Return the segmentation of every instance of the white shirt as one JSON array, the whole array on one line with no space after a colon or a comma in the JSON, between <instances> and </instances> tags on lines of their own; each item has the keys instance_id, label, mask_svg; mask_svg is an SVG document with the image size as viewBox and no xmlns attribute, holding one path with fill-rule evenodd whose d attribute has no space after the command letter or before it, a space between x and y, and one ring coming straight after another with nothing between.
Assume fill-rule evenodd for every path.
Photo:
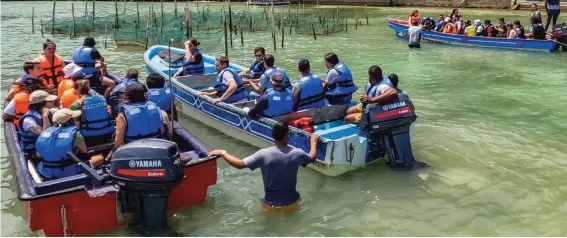
<instances>
[{"instance_id":1,"label":"white shirt","mask_svg":"<svg viewBox=\"0 0 567 238\"><path fill-rule=\"evenodd\" d=\"M5 106L4 113L5 113L9 115L14 116L15 114L15 103L13 99L12 99L6 107Z\"/></svg>"},{"instance_id":2,"label":"white shirt","mask_svg":"<svg viewBox=\"0 0 567 238\"><path fill-rule=\"evenodd\" d=\"M235 82L234 76L231 72L227 71L225 71L222 76L222 83L228 86L229 85L231 84L229 83Z\"/></svg>"}]
</instances>

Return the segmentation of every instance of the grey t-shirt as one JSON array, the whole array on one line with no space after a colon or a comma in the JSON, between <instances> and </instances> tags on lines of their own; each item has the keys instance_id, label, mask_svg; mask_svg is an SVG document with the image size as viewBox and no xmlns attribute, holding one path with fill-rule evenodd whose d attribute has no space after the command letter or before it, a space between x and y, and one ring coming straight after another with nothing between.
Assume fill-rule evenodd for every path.
<instances>
[{"instance_id":1,"label":"grey t-shirt","mask_svg":"<svg viewBox=\"0 0 567 238\"><path fill-rule=\"evenodd\" d=\"M409 44L419 44L420 42L420 35L422 31L421 27L413 26L408 29L409 39Z\"/></svg>"},{"instance_id":2,"label":"grey t-shirt","mask_svg":"<svg viewBox=\"0 0 567 238\"><path fill-rule=\"evenodd\" d=\"M291 146L280 147L272 146L258 151L252 155L244 159L243 161L249 169L253 171L257 168L261 169L264 184L265 196L263 200L267 205L276 205L280 206L292 204L299 199L299 194L296 190L297 178L297 173L300 166L306 166L313 161L310 156L302 150Z\"/></svg>"}]
</instances>

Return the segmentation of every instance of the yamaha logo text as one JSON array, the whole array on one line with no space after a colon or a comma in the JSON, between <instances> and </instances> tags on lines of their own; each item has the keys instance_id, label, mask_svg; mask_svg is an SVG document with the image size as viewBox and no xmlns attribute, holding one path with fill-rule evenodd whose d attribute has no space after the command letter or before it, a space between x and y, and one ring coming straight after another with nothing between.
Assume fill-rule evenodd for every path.
<instances>
[{"instance_id":1,"label":"yamaha logo text","mask_svg":"<svg viewBox=\"0 0 567 238\"><path fill-rule=\"evenodd\" d=\"M394 103L386 105L383 106L383 110L386 111L402 107L405 107L406 105L405 101L401 101L403 102Z\"/></svg>"},{"instance_id":2,"label":"yamaha logo text","mask_svg":"<svg viewBox=\"0 0 567 238\"><path fill-rule=\"evenodd\" d=\"M161 160L146 160L140 161L130 160L129 162L129 166L132 168L138 167L139 168L149 168L162 167L162 165Z\"/></svg>"}]
</instances>

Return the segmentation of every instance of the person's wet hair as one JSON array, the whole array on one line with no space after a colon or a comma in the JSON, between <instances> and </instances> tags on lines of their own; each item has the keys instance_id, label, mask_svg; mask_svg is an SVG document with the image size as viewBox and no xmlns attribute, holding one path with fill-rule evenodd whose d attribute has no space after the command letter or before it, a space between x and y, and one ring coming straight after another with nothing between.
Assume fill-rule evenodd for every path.
<instances>
[{"instance_id":1,"label":"person's wet hair","mask_svg":"<svg viewBox=\"0 0 567 238\"><path fill-rule=\"evenodd\" d=\"M39 65L40 63L37 61L25 61L23 65L23 69L26 74L29 74L29 71L34 69L35 65Z\"/></svg>"},{"instance_id":2,"label":"person's wet hair","mask_svg":"<svg viewBox=\"0 0 567 238\"><path fill-rule=\"evenodd\" d=\"M144 87L140 84L131 84L126 86L125 91L125 102L128 103L136 103L145 102L147 101L146 97L146 93Z\"/></svg>"},{"instance_id":3,"label":"person's wet hair","mask_svg":"<svg viewBox=\"0 0 567 238\"><path fill-rule=\"evenodd\" d=\"M306 59L301 59L300 61L299 59L298 66L298 70L303 73L304 72L306 73L310 71L310 62Z\"/></svg>"},{"instance_id":4,"label":"person's wet hair","mask_svg":"<svg viewBox=\"0 0 567 238\"><path fill-rule=\"evenodd\" d=\"M375 65L374 65L370 67L368 73L371 78L377 81L379 81L383 79L383 75L382 70L379 66Z\"/></svg>"},{"instance_id":5,"label":"person's wet hair","mask_svg":"<svg viewBox=\"0 0 567 238\"><path fill-rule=\"evenodd\" d=\"M227 68L229 65L229 59L225 56L221 56L217 58L218 59L215 59L219 61L221 65L226 65Z\"/></svg>"},{"instance_id":6,"label":"person's wet hair","mask_svg":"<svg viewBox=\"0 0 567 238\"><path fill-rule=\"evenodd\" d=\"M155 72L151 74L146 78L146 83L147 87L151 89L156 88L163 88L165 85L165 78L161 75L158 73Z\"/></svg>"},{"instance_id":7,"label":"person's wet hair","mask_svg":"<svg viewBox=\"0 0 567 238\"><path fill-rule=\"evenodd\" d=\"M514 25L520 26L521 24L519 20L516 20L512 23L514 23Z\"/></svg>"},{"instance_id":8,"label":"person's wet hair","mask_svg":"<svg viewBox=\"0 0 567 238\"><path fill-rule=\"evenodd\" d=\"M78 95L89 95L90 93L90 89L89 80L85 79L80 79L82 80L77 80L74 86L76 91Z\"/></svg>"},{"instance_id":9,"label":"person's wet hair","mask_svg":"<svg viewBox=\"0 0 567 238\"><path fill-rule=\"evenodd\" d=\"M263 55L265 55L265 51L264 47L260 46L258 48L257 46L254 50L254 53L258 53L259 52Z\"/></svg>"},{"instance_id":10,"label":"person's wet hair","mask_svg":"<svg viewBox=\"0 0 567 238\"><path fill-rule=\"evenodd\" d=\"M339 63L339 59L337 55L334 53L329 53L325 55L324 60L333 65L335 65Z\"/></svg>"},{"instance_id":11,"label":"person's wet hair","mask_svg":"<svg viewBox=\"0 0 567 238\"><path fill-rule=\"evenodd\" d=\"M263 59L265 64L269 67L273 67L275 62L275 58L274 56L270 54L266 54Z\"/></svg>"},{"instance_id":12,"label":"person's wet hair","mask_svg":"<svg viewBox=\"0 0 567 238\"><path fill-rule=\"evenodd\" d=\"M289 126L284 122L279 122L273 127L272 131L272 135L275 141L279 141L283 140L289 131Z\"/></svg>"},{"instance_id":13,"label":"person's wet hair","mask_svg":"<svg viewBox=\"0 0 567 238\"><path fill-rule=\"evenodd\" d=\"M189 39L188 37L188 41L195 47L198 47L200 44L201 43L197 41L194 37L190 37Z\"/></svg>"},{"instance_id":14,"label":"person's wet hair","mask_svg":"<svg viewBox=\"0 0 567 238\"><path fill-rule=\"evenodd\" d=\"M393 87L396 88L397 88L399 81L397 74L393 73L389 75L388 78L392 84Z\"/></svg>"},{"instance_id":15,"label":"person's wet hair","mask_svg":"<svg viewBox=\"0 0 567 238\"><path fill-rule=\"evenodd\" d=\"M126 76L126 78L137 79L138 79L138 70L132 68L128 70Z\"/></svg>"},{"instance_id":16,"label":"person's wet hair","mask_svg":"<svg viewBox=\"0 0 567 238\"><path fill-rule=\"evenodd\" d=\"M53 45L56 49L56 44L52 41L49 39L48 39L43 43L43 47L44 51L49 45Z\"/></svg>"}]
</instances>

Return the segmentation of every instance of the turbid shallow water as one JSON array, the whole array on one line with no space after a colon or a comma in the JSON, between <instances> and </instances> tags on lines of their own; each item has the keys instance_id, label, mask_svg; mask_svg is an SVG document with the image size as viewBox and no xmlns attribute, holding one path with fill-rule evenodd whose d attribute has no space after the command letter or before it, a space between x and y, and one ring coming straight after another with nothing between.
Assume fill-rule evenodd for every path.
<instances>
[{"instance_id":1,"label":"turbid shallow water","mask_svg":"<svg viewBox=\"0 0 567 238\"><path fill-rule=\"evenodd\" d=\"M409 50L405 42L396 39L386 25L387 16L406 17L411 8L369 8L370 25L329 37L319 36L315 42L310 36L286 36L286 46L275 53L277 64L295 76L296 62L301 58L309 58L314 72L324 74L323 55L331 51L337 53L354 72L357 84L361 87L367 82L366 71L371 64L378 64L388 73L396 72L401 79L400 87L409 92L417 109L419 118L412 144L415 157L430 164L431 168L410 172L389 171L381 162L337 178L327 177L309 169L300 170L298 188L302 196L302 210L296 214L268 216L260 212L258 201L263 192L261 173L234 169L219 159L217 184L209 188L207 203L176 211L170 215L169 224L182 235L191 236L567 236L567 210L567 133L567 53L556 54L425 44L421 50ZM39 32L31 36L31 7L35 6L36 18L50 19L51 2L1 2L1 68L2 96L6 93L12 79L21 73L22 61L39 54L43 40ZM17 200L15 182L5 144L2 139L1 181L1 235L32 236L41 234L28 231L23 204ZM224 148L242 158L258 149L231 138L196 121L182 118L181 123L212 148ZM109 63L109 70L121 74L131 67L144 71L142 51L118 49L110 39L108 47L97 46ZM232 62L248 65L254 46L263 45L272 53L269 33L247 34L243 48L237 40L229 55ZM508 20L527 20L528 12L461 9L466 19L496 19L502 15ZM73 50L83 40L45 34L45 38L57 41L59 55L69 59ZM113 3L97 3L97 12L110 14L114 9ZM70 16L70 2L58 2L58 12L63 16ZM208 55L224 54L223 46L206 46ZM99 234L117 236L136 235L125 229ZM435 16L451 9L425 9L423 15ZM85 4L78 2L76 11L80 13ZM104 37L97 34L96 39L101 43ZM559 22L567 20L562 13ZM173 9L173 2L165 7ZM141 4L146 10L149 4Z\"/></svg>"}]
</instances>

